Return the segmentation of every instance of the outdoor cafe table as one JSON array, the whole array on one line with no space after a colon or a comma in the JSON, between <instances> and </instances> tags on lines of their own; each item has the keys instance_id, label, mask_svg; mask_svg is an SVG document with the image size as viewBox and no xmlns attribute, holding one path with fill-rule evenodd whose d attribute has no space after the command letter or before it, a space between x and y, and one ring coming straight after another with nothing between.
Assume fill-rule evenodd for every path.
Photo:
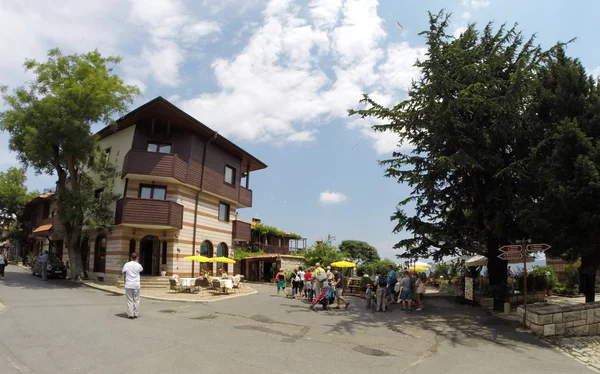
<instances>
[{"instance_id":1,"label":"outdoor cafe table","mask_svg":"<svg viewBox=\"0 0 600 374\"><path fill-rule=\"evenodd\" d=\"M231 279L225 278L212 278L219 281L222 292L226 292L224 291L227 290L233 289L233 282Z\"/></svg>"},{"instance_id":2,"label":"outdoor cafe table","mask_svg":"<svg viewBox=\"0 0 600 374\"><path fill-rule=\"evenodd\" d=\"M179 283L183 290L187 290L190 291L193 286L194 286L196 278L179 278Z\"/></svg>"}]
</instances>

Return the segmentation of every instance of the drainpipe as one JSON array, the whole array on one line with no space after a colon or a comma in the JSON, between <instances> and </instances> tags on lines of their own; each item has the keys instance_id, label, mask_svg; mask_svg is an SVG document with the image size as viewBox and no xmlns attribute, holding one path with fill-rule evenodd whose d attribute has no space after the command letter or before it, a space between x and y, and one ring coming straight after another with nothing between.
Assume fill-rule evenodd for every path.
<instances>
[{"instance_id":1,"label":"drainpipe","mask_svg":"<svg viewBox=\"0 0 600 374\"><path fill-rule=\"evenodd\" d=\"M199 200L199 196L203 189L203 182L205 171L205 163L207 150L210 143L215 140L218 136L218 132L215 131L210 139L205 143L205 147L203 151L202 164L202 170L200 184L200 190L196 192L194 215L193 233L192 244L193 248L192 255L196 255L195 251L196 241L196 236L197 228L196 230L197 218L197 213ZM195 261L192 261L192 278L194 277L195 269Z\"/></svg>"}]
</instances>

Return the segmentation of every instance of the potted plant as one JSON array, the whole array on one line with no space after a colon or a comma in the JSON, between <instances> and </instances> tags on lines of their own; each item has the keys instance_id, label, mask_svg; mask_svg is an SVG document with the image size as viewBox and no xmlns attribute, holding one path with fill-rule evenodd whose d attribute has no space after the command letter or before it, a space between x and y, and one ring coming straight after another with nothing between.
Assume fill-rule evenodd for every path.
<instances>
[{"instance_id":1,"label":"potted plant","mask_svg":"<svg viewBox=\"0 0 600 374\"><path fill-rule=\"evenodd\" d=\"M166 275L166 270L165 266L162 266L161 269L160 273L162 277L165 277Z\"/></svg>"}]
</instances>

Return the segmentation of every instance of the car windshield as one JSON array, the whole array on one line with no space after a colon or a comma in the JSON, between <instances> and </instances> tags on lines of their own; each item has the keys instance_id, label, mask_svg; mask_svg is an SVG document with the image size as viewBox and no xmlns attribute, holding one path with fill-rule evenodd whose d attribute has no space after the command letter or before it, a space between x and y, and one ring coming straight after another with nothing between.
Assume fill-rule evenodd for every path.
<instances>
[{"instance_id":1,"label":"car windshield","mask_svg":"<svg viewBox=\"0 0 600 374\"><path fill-rule=\"evenodd\" d=\"M63 262L55 255L49 255L49 262L53 264L60 264Z\"/></svg>"}]
</instances>

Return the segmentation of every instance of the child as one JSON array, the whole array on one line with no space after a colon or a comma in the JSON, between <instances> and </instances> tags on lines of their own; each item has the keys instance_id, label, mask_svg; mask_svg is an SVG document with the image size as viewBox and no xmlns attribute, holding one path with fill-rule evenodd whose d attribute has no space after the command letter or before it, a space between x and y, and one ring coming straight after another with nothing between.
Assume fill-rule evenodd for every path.
<instances>
[{"instance_id":1,"label":"child","mask_svg":"<svg viewBox=\"0 0 600 374\"><path fill-rule=\"evenodd\" d=\"M370 309L372 306L372 293L371 284L367 284L366 287L366 293L367 309Z\"/></svg>"}]
</instances>

